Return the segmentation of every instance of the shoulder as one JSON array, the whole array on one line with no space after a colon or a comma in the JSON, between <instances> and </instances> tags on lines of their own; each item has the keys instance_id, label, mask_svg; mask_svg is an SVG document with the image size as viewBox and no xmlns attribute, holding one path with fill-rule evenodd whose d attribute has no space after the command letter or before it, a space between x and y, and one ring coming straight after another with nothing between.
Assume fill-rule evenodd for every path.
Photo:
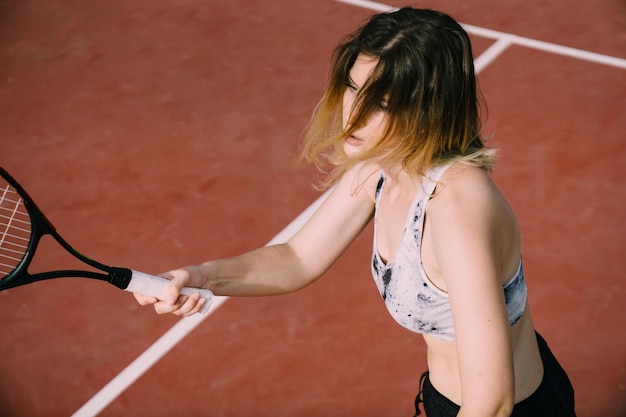
<instances>
[{"instance_id":1,"label":"shoulder","mask_svg":"<svg viewBox=\"0 0 626 417\"><path fill-rule=\"evenodd\" d=\"M452 202L467 203L470 201L489 201L497 196L499 192L488 171L482 168L455 164L446 169L437 182L434 194L431 199L431 202L437 205L444 205L441 203L454 203Z\"/></svg>"},{"instance_id":2,"label":"shoulder","mask_svg":"<svg viewBox=\"0 0 626 417\"><path fill-rule=\"evenodd\" d=\"M440 179L440 184L443 185L442 190L448 189L455 192L466 191L476 191L483 187L493 187L493 182L489 171L483 168L459 164L453 164L443 173Z\"/></svg>"},{"instance_id":3,"label":"shoulder","mask_svg":"<svg viewBox=\"0 0 626 417\"><path fill-rule=\"evenodd\" d=\"M492 179L490 174L486 169L459 164L455 164L448 168L443 174L437 183L435 191L427 206L427 211L432 220L453 224L460 222L481 223L500 216L503 212L509 210L508 204Z\"/></svg>"}]
</instances>

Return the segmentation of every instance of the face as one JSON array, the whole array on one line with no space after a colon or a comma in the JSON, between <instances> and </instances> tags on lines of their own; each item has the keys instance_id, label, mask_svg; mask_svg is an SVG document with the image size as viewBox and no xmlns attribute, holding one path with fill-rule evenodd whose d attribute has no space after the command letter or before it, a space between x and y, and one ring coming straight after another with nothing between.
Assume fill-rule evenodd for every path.
<instances>
[{"instance_id":1,"label":"face","mask_svg":"<svg viewBox=\"0 0 626 417\"><path fill-rule=\"evenodd\" d=\"M380 110L373 113L368 120L366 124L362 126L350 136L345 138L344 145L344 152L349 156L355 156L374 147L381 138L385 129L386 115L382 105ZM377 63L377 59L363 55L359 55L350 71L348 84L343 97L343 123L344 131L347 127L349 122L351 110L359 91L365 84L370 74Z\"/></svg>"}]
</instances>

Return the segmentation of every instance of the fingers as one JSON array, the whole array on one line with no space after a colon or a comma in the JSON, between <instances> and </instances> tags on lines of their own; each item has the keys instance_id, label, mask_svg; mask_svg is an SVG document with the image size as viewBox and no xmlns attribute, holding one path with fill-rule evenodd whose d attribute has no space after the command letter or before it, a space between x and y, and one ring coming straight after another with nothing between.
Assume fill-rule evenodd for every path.
<instances>
[{"instance_id":1,"label":"fingers","mask_svg":"<svg viewBox=\"0 0 626 417\"><path fill-rule=\"evenodd\" d=\"M164 288L159 298L141 295L142 294L134 294L135 298L140 305L153 305L157 314L173 314L181 316L190 316L200 311L207 301L198 293L194 293L190 296L186 296L179 294L184 287L191 286L192 274L187 268L170 271L161 276L170 280L169 284Z\"/></svg>"},{"instance_id":2,"label":"fingers","mask_svg":"<svg viewBox=\"0 0 626 417\"><path fill-rule=\"evenodd\" d=\"M195 293L190 296L188 300L191 304L188 305L189 310L185 312L181 312L180 315L187 317L195 314L201 311L201 310L206 303L206 299L202 298L199 293Z\"/></svg>"},{"instance_id":3,"label":"fingers","mask_svg":"<svg viewBox=\"0 0 626 417\"><path fill-rule=\"evenodd\" d=\"M172 305L167 301L158 301L154 303L154 307L157 314L174 314L180 316L190 316L199 312L207 301L201 297L199 293L194 293L189 296L180 296Z\"/></svg>"},{"instance_id":4,"label":"fingers","mask_svg":"<svg viewBox=\"0 0 626 417\"><path fill-rule=\"evenodd\" d=\"M144 306L156 303L158 301L156 297L149 296L145 296L141 294L135 293L132 294L140 305Z\"/></svg>"},{"instance_id":5,"label":"fingers","mask_svg":"<svg viewBox=\"0 0 626 417\"><path fill-rule=\"evenodd\" d=\"M182 288L185 287L189 279L189 274L187 270L182 269L171 271L163 275L163 276L171 281L164 291L163 296L163 301L164 301L171 305L175 305L179 298Z\"/></svg>"}]
</instances>

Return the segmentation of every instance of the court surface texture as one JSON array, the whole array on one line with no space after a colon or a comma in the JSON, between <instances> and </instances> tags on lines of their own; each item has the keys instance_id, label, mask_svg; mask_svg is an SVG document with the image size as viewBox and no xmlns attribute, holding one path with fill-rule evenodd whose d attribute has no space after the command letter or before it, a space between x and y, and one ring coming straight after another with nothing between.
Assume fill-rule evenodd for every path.
<instances>
[{"instance_id":1,"label":"court surface texture","mask_svg":"<svg viewBox=\"0 0 626 417\"><path fill-rule=\"evenodd\" d=\"M0 1L0 164L20 180L59 231L74 247L100 261L153 273L230 255L289 238L324 196L310 186L317 178L314 168L295 163L302 133L322 92L331 52L336 43L373 13L408 4L447 12L465 25L473 40L479 81L490 110L484 128L501 155L493 176L511 203L521 223L527 281L534 322L572 378L580 417L617 417L626 415L626 329L624 271L626 267L626 5L618 0L580 1L391 1L387 3L323 0L160 0L140 2L116 0ZM58 279L0 292L0 417L80 416L379 417L412 415L420 374L427 368L422 338L399 327L388 314L370 275L371 225L321 280L299 292L281 297L216 300L210 315L180 320L138 305L129 294L96 280ZM72 262L50 244L34 265L61 268Z\"/></svg>"}]
</instances>

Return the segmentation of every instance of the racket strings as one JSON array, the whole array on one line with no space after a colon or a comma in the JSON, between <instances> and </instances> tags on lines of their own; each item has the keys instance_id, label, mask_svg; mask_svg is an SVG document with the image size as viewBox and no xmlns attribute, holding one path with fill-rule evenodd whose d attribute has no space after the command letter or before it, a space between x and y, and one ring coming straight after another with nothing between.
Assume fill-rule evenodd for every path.
<instances>
[{"instance_id":1,"label":"racket strings","mask_svg":"<svg viewBox=\"0 0 626 417\"><path fill-rule=\"evenodd\" d=\"M0 280L6 277L16 269L22 261L28 249L31 235L31 223L30 216L19 193L8 183L2 181L0 184Z\"/></svg>"}]
</instances>

